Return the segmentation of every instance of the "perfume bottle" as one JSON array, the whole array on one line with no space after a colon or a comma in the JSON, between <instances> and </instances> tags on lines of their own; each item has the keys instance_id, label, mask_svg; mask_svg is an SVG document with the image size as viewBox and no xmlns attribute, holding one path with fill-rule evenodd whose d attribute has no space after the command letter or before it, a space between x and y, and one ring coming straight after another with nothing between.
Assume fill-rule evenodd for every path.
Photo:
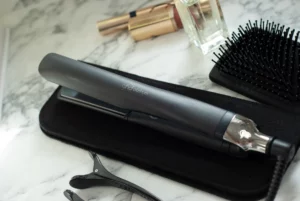
<instances>
[{"instance_id":1,"label":"perfume bottle","mask_svg":"<svg viewBox=\"0 0 300 201\"><path fill-rule=\"evenodd\" d=\"M211 51L219 47L219 45L223 44L228 36L229 36L227 26L225 23L219 1L217 0L175 0L175 4L181 19L183 26L191 41L198 47L202 50L203 54L206 54Z\"/></svg>"}]
</instances>

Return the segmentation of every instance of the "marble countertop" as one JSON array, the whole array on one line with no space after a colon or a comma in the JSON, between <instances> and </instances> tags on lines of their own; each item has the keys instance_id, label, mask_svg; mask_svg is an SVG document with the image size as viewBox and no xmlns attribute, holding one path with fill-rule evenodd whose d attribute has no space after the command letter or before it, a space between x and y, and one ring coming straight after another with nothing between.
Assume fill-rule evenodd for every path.
<instances>
[{"instance_id":1,"label":"marble countertop","mask_svg":"<svg viewBox=\"0 0 300 201\"><path fill-rule=\"evenodd\" d=\"M208 75L213 65L211 55L204 57L189 42L183 31L141 42L135 44L126 32L106 37L99 36L95 27L95 21L120 14L148 5L163 2L158 0L68 0L14 0L10 1L0 0L0 23L7 27L11 28L11 35L6 87L2 121L0 123L0 201L66 201L62 193L66 189L70 189L68 182L73 175L89 173L92 168L92 161L86 151L49 138L42 133L39 127L38 116L40 109L55 89L56 85L45 81L39 75L37 71L38 64L47 53L54 52L76 59L80 59L140 75L169 82L229 95L234 97L245 98L238 94L214 84L209 80ZM235 31L240 24L244 24L248 20L267 19L299 29L299 14L300 1L296 0L221 0L226 22L230 31ZM219 201L223 199L193 188L167 179L119 161L100 156L105 167L110 171L120 177L142 186L165 201L195 201L201 200L210 201L214 200ZM300 200L300 164L298 155L285 176L277 200L284 201ZM130 201L145 200L138 196L116 188L97 188L81 191L74 190L85 200Z\"/></svg>"}]
</instances>

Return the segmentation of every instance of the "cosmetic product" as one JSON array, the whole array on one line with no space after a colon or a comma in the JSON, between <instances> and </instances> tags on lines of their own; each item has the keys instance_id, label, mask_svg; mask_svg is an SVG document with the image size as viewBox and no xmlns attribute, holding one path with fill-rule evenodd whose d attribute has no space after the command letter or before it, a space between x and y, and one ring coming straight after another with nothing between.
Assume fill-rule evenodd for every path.
<instances>
[{"instance_id":1,"label":"cosmetic product","mask_svg":"<svg viewBox=\"0 0 300 201\"><path fill-rule=\"evenodd\" d=\"M128 30L135 41L139 41L166 34L178 31L178 30L183 28L183 24L176 7L174 1L169 2L150 7L138 10L125 15L98 22L97 24L98 30L101 35L106 35L118 32L124 30ZM212 8L209 3L205 3L199 4L202 14L206 16L210 16L212 12ZM202 23L201 25L207 27L208 22L199 22L197 23ZM206 29L206 33L208 33L208 29ZM187 20L184 22L187 23Z\"/></svg>"},{"instance_id":2,"label":"cosmetic product","mask_svg":"<svg viewBox=\"0 0 300 201\"><path fill-rule=\"evenodd\" d=\"M184 29L192 42L201 49L204 54L206 54L211 51L219 47L220 44L223 44L228 35L227 25L225 23L222 11L220 4L218 0L175 0L175 4L183 24Z\"/></svg>"},{"instance_id":3,"label":"cosmetic product","mask_svg":"<svg viewBox=\"0 0 300 201\"><path fill-rule=\"evenodd\" d=\"M148 8L140 12L138 16L128 18L125 23L116 27L110 27L107 29L101 29L100 33L104 35L118 31L120 27L124 27L129 30L130 34L135 41L145 40L153 37L175 32L183 27L180 18L176 9L175 5L170 3L166 3L158 6L153 7L153 9ZM102 28L104 23L106 26L107 22L101 22L99 22ZM119 18L123 19L124 17Z\"/></svg>"},{"instance_id":4,"label":"cosmetic product","mask_svg":"<svg viewBox=\"0 0 300 201\"><path fill-rule=\"evenodd\" d=\"M8 54L9 34L9 29L1 27L0 28L0 120L1 122L2 110L2 103L4 94L4 90L6 71Z\"/></svg>"},{"instance_id":5,"label":"cosmetic product","mask_svg":"<svg viewBox=\"0 0 300 201\"><path fill-rule=\"evenodd\" d=\"M232 38L227 40L226 45L220 47L220 53L215 54L218 59L215 66L210 74L210 79L217 83L260 102L275 106L290 112L296 113L300 113L300 76L299 71L300 65L299 61L300 57L299 50L300 44L298 43L299 33L273 22L260 20L260 24L257 20L254 23L249 21L245 27L239 27L239 33L233 33Z\"/></svg>"},{"instance_id":6,"label":"cosmetic product","mask_svg":"<svg viewBox=\"0 0 300 201\"><path fill-rule=\"evenodd\" d=\"M152 12L137 17L131 18L129 20L128 25L128 29L130 33L130 34L135 41L139 41L166 34L170 33L175 32L180 29L182 29L182 24L177 11L174 5L167 5L167 6L160 8L159 8Z\"/></svg>"},{"instance_id":7,"label":"cosmetic product","mask_svg":"<svg viewBox=\"0 0 300 201\"><path fill-rule=\"evenodd\" d=\"M173 0L168 2L164 3L148 7L139 9L135 11L130 12L130 13L108 19L102 21L98 21L97 23L97 27L100 34L102 35L106 35L120 31L127 30L128 28L128 21L132 18L141 16L145 14L149 14L158 10L162 8L165 8L171 5L175 5L174 4Z\"/></svg>"},{"instance_id":8,"label":"cosmetic product","mask_svg":"<svg viewBox=\"0 0 300 201\"><path fill-rule=\"evenodd\" d=\"M105 186L110 186L120 188L131 192L141 196L149 201L159 201L161 200L146 190L130 182L120 178L112 174L104 167L96 153L92 152L89 152L89 156L90 155L94 162L93 172L89 174L85 175L81 175L75 176L69 182L72 187L78 189L85 189L94 187ZM71 191L67 189L64 193L67 198L71 201L81 201L82 199L77 195Z\"/></svg>"},{"instance_id":9,"label":"cosmetic product","mask_svg":"<svg viewBox=\"0 0 300 201\"><path fill-rule=\"evenodd\" d=\"M295 153L295 146L291 144L261 133L256 127L256 125L252 120L240 115L188 97L144 84L140 82L115 74L94 67L56 54L48 54L41 62L39 66L39 71L42 76L50 81L65 87L70 88L114 107L123 109L126 115L122 116L125 120L161 131L174 137L194 143L200 146L208 147L203 139L209 138L216 142L227 142L232 146L238 147L244 151L251 151L277 157L278 161L270 187L267 199L269 201L274 199L278 189L284 172L288 164L292 159ZM188 129L189 133L181 133L184 129ZM221 146L219 151L224 151ZM215 146L211 148L217 150ZM231 150L227 148L227 153Z\"/></svg>"}]
</instances>

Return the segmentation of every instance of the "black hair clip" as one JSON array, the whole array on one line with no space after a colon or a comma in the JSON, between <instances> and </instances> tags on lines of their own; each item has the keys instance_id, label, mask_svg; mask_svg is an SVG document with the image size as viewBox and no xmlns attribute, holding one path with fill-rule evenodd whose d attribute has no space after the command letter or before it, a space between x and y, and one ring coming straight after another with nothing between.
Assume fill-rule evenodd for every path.
<instances>
[{"instance_id":1,"label":"black hair clip","mask_svg":"<svg viewBox=\"0 0 300 201\"><path fill-rule=\"evenodd\" d=\"M85 201L82 199L75 193L70 190L66 190L64 193L65 197L69 199L71 201Z\"/></svg>"},{"instance_id":2,"label":"black hair clip","mask_svg":"<svg viewBox=\"0 0 300 201\"><path fill-rule=\"evenodd\" d=\"M150 201L159 201L161 200L146 190L132 183L122 179L112 174L108 171L105 169L96 153L90 151L90 155L94 161L94 163L93 172L89 174L85 175L74 176L70 181L70 185L74 188L79 189L85 189L98 186L111 186L123 189L133 193L137 194L146 199ZM80 197L71 191L67 189L64 193L67 198L71 201L83 201Z\"/></svg>"}]
</instances>

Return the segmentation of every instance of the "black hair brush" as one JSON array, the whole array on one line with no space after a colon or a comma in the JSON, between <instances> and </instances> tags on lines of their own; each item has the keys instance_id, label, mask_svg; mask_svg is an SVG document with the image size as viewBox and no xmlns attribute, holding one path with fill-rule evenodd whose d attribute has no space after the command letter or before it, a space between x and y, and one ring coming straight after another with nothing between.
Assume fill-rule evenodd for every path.
<instances>
[{"instance_id":1,"label":"black hair brush","mask_svg":"<svg viewBox=\"0 0 300 201\"><path fill-rule=\"evenodd\" d=\"M226 87L260 102L293 112L300 113L300 79L299 66L300 46L298 42L299 34L300 33L275 23L261 20L259 24L256 20L254 23L249 21L244 28L240 26L237 33L232 33L232 38L227 40L226 44L220 47L220 54L215 54L218 59L215 66L210 74L210 80Z\"/></svg>"}]
</instances>

